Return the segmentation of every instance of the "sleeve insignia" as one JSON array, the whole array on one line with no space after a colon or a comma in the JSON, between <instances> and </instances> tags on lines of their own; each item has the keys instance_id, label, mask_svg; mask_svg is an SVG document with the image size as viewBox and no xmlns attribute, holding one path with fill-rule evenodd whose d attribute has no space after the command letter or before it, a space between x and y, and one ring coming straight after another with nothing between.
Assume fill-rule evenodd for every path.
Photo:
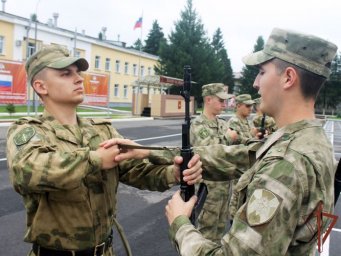
<instances>
[{"instance_id":1,"label":"sleeve insignia","mask_svg":"<svg viewBox=\"0 0 341 256\"><path fill-rule=\"evenodd\" d=\"M198 133L201 139L204 139L208 137L209 136L209 132L204 128L203 128L198 132L200 133Z\"/></svg>"},{"instance_id":2,"label":"sleeve insignia","mask_svg":"<svg viewBox=\"0 0 341 256\"><path fill-rule=\"evenodd\" d=\"M15 145L20 146L25 144L30 141L33 136L34 136L36 132L34 128L32 127L26 127L15 135L13 139L15 144Z\"/></svg>"},{"instance_id":3,"label":"sleeve insignia","mask_svg":"<svg viewBox=\"0 0 341 256\"><path fill-rule=\"evenodd\" d=\"M280 203L278 199L275 194L268 190L262 189L256 189L253 193L247 205L247 220L250 226L255 226L263 224L269 222L275 214L278 207L279 207Z\"/></svg>"}]
</instances>

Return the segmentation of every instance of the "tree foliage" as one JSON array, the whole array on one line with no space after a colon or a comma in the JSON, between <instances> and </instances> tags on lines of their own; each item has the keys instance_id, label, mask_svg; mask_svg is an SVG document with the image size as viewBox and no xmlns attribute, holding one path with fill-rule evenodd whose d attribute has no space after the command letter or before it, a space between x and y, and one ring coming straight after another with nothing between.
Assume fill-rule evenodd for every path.
<instances>
[{"instance_id":1,"label":"tree foliage","mask_svg":"<svg viewBox=\"0 0 341 256\"><path fill-rule=\"evenodd\" d=\"M142 50L143 49L143 45L140 39L137 39L133 45L134 46L129 47L136 50Z\"/></svg>"},{"instance_id":2,"label":"tree foliage","mask_svg":"<svg viewBox=\"0 0 341 256\"><path fill-rule=\"evenodd\" d=\"M162 74L179 78L183 78L183 67L190 64L192 73L192 79L197 84L193 86L191 92L195 97L198 102L202 102L201 91L201 86L208 83L217 82L222 82L224 69L207 36L202 22L192 4L192 0L187 0L187 3L184 9L180 14L180 19L175 24L175 29L170 32L168 44L161 44L160 51L160 59L159 64L156 69L157 72ZM171 88L171 93L179 94L179 88Z\"/></svg>"},{"instance_id":3,"label":"tree foliage","mask_svg":"<svg viewBox=\"0 0 341 256\"><path fill-rule=\"evenodd\" d=\"M227 50L225 49L222 32L221 31L219 27L214 34L213 37L212 42L211 44L220 64L220 76L217 80L229 86L229 91L232 92L234 88L234 79L233 72L230 59L228 57Z\"/></svg>"},{"instance_id":4,"label":"tree foliage","mask_svg":"<svg viewBox=\"0 0 341 256\"><path fill-rule=\"evenodd\" d=\"M242 76L240 80L240 85L238 89L238 94L249 94L253 97L251 98L255 98L259 97L256 89L253 88L253 84L256 77L258 73L258 68L257 68L253 66L244 66L242 70ZM261 51L264 47L264 39L260 35L257 39L256 43L254 46L253 52Z\"/></svg>"},{"instance_id":5,"label":"tree foliage","mask_svg":"<svg viewBox=\"0 0 341 256\"><path fill-rule=\"evenodd\" d=\"M166 40L162 31L162 29L159 25L156 19L153 22L152 28L149 33L146 40L145 41L145 46L143 47L143 51L151 54L158 55L159 55L160 51L161 44L166 44Z\"/></svg>"}]
</instances>

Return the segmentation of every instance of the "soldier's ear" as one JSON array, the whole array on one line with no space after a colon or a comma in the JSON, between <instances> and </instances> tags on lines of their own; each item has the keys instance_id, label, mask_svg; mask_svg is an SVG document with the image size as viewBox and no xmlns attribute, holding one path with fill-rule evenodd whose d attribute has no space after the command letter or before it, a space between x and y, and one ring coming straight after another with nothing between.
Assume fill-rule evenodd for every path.
<instances>
[{"instance_id":1,"label":"soldier's ear","mask_svg":"<svg viewBox=\"0 0 341 256\"><path fill-rule=\"evenodd\" d=\"M42 95L46 95L47 93L47 86L45 82L43 81L45 80L39 79L35 79L34 81L33 79L32 86L34 90L35 90L37 94Z\"/></svg>"},{"instance_id":2,"label":"soldier's ear","mask_svg":"<svg viewBox=\"0 0 341 256\"><path fill-rule=\"evenodd\" d=\"M291 67L287 67L283 73L282 74L283 89L288 89L294 86L299 81L298 76L298 74L295 68Z\"/></svg>"}]
</instances>

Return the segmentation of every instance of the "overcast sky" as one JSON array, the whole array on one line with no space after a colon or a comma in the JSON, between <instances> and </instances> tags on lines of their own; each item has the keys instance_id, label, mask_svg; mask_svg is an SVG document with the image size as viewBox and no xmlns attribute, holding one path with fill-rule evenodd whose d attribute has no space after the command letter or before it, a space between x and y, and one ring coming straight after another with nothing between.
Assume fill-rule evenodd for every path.
<instances>
[{"instance_id":1,"label":"overcast sky","mask_svg":"<svg viewBox=\"0 0 341 256\"><path fill-rule=\"evenodd\" d=\"M336 44L341 48L341 0L335 0L203 0L193 0L193 5L205 28L210 39L218 27L222 30L226 49L231 60L233 71L237 72L241 70L243 66L241 58L252 50L258 36L262 36L266 40L274 26L317 35ZM5 10L9 13L29 18L31 14L37 12L38 20L42 22L47 22L54 12L59 13L58 26L65 29L81 31L85 30L87 35L97 37L102 27L107 27L107 39L117 40L118 36L130 46L140 37L140 29L133 30L134 25L138 18L143 14L142 40L144 41L152 26L152 21L157 20L166 37L174 30L174 23L180 19L180 13L186 5L186 0L72 0L7 0Z\"/></svg>"}]
</instances>

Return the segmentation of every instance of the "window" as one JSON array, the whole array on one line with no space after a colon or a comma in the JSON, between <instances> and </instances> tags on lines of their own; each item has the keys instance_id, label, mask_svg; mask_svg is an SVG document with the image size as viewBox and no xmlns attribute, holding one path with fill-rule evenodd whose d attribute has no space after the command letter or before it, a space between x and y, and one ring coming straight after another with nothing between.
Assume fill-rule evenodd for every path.
<instances>
[{"instance_id":1,"label":"window","mask_svg":"<svg viewBox=\"0 0 341 256\"><path fill-rule=\"evenodd\" d=\"M128 74L129 67L129 63L127 62L125 62L124 74Z\"/></svg>"},{"instance_id":2,"label":"window","mask_svg":"<svg viewBox=\"0 0 341 256\"><path fill-rule=\"evenodd\" d=\"M124 85L123 90L123 97L126 98L128 97L128 86L126 85Z\"/></svg>"},{"instance_id":3,"label":"window","mask_svg":"<svg viewBox=\"0 0 341 256\"><path fill-rule=\"evenodd\" d=\"M148 75L151 75L151 67L148 67Z\"/></svg>"},{"instance_id":4,"label":"window","mask_svg":"<svg viewBox=\"0 0 341 256\"><path fill-rule=\"evenodd\" d=\"M95 68L98 69L100 68L100 56L95 56Z\"/></svg>"},{"instance_id":5,"label":"window","mask_svg":"<svg viewBox=\"0 0 341 256\"><path fill-rule=\"evenodd\" d=\"M110 62L111 62L110 58L106 58L105 65L105 69L106 71L110 71Z\"/></svg>"},{"instance_id":6,"label":"window","mask_svg":"<svg viewBox=\"0 0 341 256\"><path fill-rule=\"evenodd\" d=\"M116 60L115 71L115 72L119 73L120 71L120 61L118 60Z\"/></svg>"},{"instance_id":7,"label":"window","mask_svg":"<svg viewBox=\"0 0 341 256\"><path fill-rule=\"evenodd\" d=\"M117 97L119 96L119 86L120 85L116 84L114 86L114 96Z\"/></svg>"},{"instance_id":8,"label":"window","mask_svg":"<svg viewBox=\"0 0 341 256\"><path fill-rule=\"evenodd\" d=\"M29 41L28 47L27 51L28 49L28 56L26 57L29 57L34 54L35 50L35 44L30 42Z\"/></svg>"},{"instance_id":9,"label":"window","mask_svg":"<svg viewBox=\"0 0 341 256\"><path fill-rule=\"evenodd\" d=\"M141 66L141 77L145 76L144 75L144 66Z\"/></svg>"},{"instance_id":10,"label":"window","mask_svg":"<svg viewBox=\"0 0 341 256\"><path fill-rule=\"evenodd\" d=\"M133 93L136 94L138 89L138 86L133 86Z\"/></svg>"},{"instance_id":11,"label":"window","mask_svg":"<svg viewBox=\"0 0 341 256\"><path fill-rule=\"evenodd\" d=\"M0 36L0 54L4 54L5 48L4 50L5 46L5 41L4 43L5 39L4 36Z\"/></svg>"},{"instance_id":12,"label":"window","mask_svg":"<svg viewBox=\"0 0 341 256\"><path fill-rule=\"evenodd\" d=\"M137 64L133 64L133 75L136 76L137 76Z\"/></svg>"}]
</instances>

